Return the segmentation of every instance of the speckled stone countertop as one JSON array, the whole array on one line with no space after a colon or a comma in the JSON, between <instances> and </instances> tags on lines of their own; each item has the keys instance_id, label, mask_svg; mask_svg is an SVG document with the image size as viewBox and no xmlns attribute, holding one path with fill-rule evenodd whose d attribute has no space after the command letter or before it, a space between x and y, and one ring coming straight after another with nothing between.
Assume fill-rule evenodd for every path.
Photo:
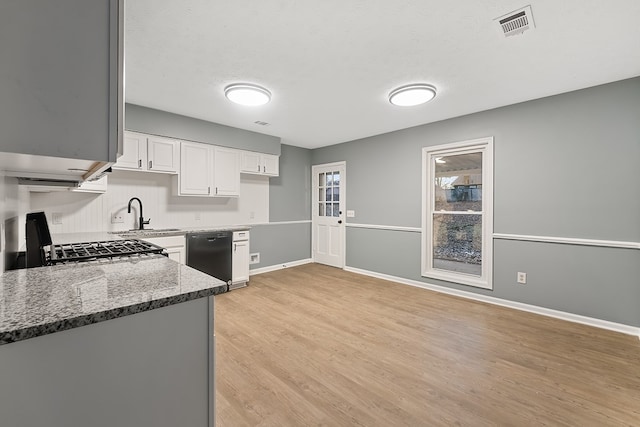
<instances>
[{"instance_id":1,"label":"speckled stone countertop","mask_svg":"<svg viewBox=\"0 0 640 427\"><path fill-rule=\"evenodd\" d=\"M249 230L250 226L226 226L214 227L216 226L208 227L204 226L202 227L188 227L182 228L160 229L131 230L115 231L107 232L108 235L114 236L119 236L129 238L137 238L141 239L146 238L185 235L188 233L201 232L228 231L242 231Z\"/></svg>"},{"instance_id":2,"label":"speckled stone countertop","mask_svg":"<svg viewBox=\"0 0 640 427\"><path fill-rule=\"evenodd\" d=\"M0 345L14 342L129 315L220 293L226 284L220 280L159 255L145 255L111 260L105 259L89 262L9 271L0 275Z\"/></svg>"}]
</instances>

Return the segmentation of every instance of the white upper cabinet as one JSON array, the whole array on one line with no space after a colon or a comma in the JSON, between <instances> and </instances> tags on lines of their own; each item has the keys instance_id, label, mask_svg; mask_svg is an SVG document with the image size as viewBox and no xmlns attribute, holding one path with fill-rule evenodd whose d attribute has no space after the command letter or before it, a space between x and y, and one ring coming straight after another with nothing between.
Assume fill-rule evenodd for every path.
<instances>
[{"instance_id":1,"label":"white upper cabinet","mask_svg":"<svg viewBox=\"0 0 640 427\"><path fill-rule=\"evenodd\" d=\"M262 173L265 175L274 176L279 176L279 156L267 154L261 154L262 161L262 165L263 169Z\"/></svg>"},{"instance_id":2,"label":"white upper cabinet","mask_svg":"<svg viewBox=\"0 0 640 427\"><path fill-rule=\"evenodd\" d=\"M273 176L279 176L279 156L268 154L259 153L247 151L241 151L241 173Z\"/></svg>"},{"instance_id":3,"label":"white upper cabinet","mask_svg":"<svg viewBox=\"0 0 640 427\"><path fill-rule=\"evenodd\" d=\"M206 144L190 142L180 142L180 169L177 180L177 195L188 196L233 197L239 196L240 190L240 165L239 152L233 149Z\"/></svg>"},{"instance_id":4,"label":"white upper cabinet","mask_svg":"<svg viewBox=\"0 0 640 427\"><path fill-rule=\"evenodd\" d=\"M168 173L177 173L179 166L179 145L178 141L161 137L132 132L125 132L123 148L123 153L114 166L115 169L126 169L155 172Z\"/></svg>"},{"instance_id":5,"label":"white upper cabinet","mask_svg":"<svg viewBox=\"0 0 640 427\"><path fill-rule=\"evenodd\" d=\"M0 80L0 128L2 132L2 145L0 151L37 156L49 156L100 163L92 167L88 175L97 174L116 161L121 148L124 104L123 90L124 26L124 0L70 0L62 2L46 0L0 1L0 50L2 57ZM59 168L61 172L68 173L61 162Z\"/></svg>"},{"instance_id":6,"label":"white upper cabinet","mask_svg":"<svg viewBox=\"0 0 640 427\"><path fill-rule=\"evenodd\" d=\"M117 163L113 166L116 169L128 169L141 170L146 163L146 136L139 134L125 131L123 143L123 153L118 159Z\"/></svg>"},{"instance_id":7,"label":"white upper cabinet","mask_svg":"<svg viewBox=\"0 0 640 427\"><path fill-rule=\"evenodd\" d=\"M236 197L240 195L240 154L237 150L220 147L214 147L214 179L213 184L215 196L219 196Z\"/></svg>"},{"instance_id":8,"label":"white upper cabinet","mask_svg":"<svg viewBox=\"0 0 640 427\"><path fill-rule=\"evenodd\" d=\"M180 142L180 171L178 175L178 195L191 196L211 196L212 156L210 146L205 144L186 142Z\"/></svg>"},{"instance_id":9,"label":"white upper cabinet","mask_svg":"<svg viewBox=\"0 0 640 427\"><path fill-rule=\"evenodd\" d=\"M147 170L152 171L160 172L177 173L179 166L179 144L177 141L160 137L151 136L147 138Z\"/></svg>"}]
</instances>

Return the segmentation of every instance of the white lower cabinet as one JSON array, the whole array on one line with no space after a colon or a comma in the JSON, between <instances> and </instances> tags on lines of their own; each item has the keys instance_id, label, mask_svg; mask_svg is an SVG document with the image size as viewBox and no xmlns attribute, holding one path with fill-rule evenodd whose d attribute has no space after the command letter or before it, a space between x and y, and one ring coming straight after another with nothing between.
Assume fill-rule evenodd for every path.
<instances>
[{"instance_id":1,"label":"white lower cabinet","mask_svg":"<svg viewBox=\"0 0 640 427\"><path fill-rule=\"evenodd\" d=\"M232 285L243 285L248 282L250 273L249 269L250 255L250 249L249 230L245 231L237 231L233 233L232 262Z\"/></svg>"},{"instance_id":2,"label":"white lower cabinet","mask_svg":"<svg viewBox=\"0 0 640 427\"><path fill-rule=\"evenodd\" d=\"M169 258L173 260L182 264L186 264L186 257L185 238L182 234L178 236L170 236L162 237L144 238L143 240L161 247L165 248Z\"/></svg>"}]
</instances>

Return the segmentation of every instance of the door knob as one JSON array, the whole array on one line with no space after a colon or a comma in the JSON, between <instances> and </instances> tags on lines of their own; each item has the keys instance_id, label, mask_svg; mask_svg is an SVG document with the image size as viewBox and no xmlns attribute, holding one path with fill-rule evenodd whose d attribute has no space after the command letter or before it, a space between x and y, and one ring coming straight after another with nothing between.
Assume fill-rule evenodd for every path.
<instances>
[{"instance_id":1,"label":"door knob","mask_svg":"<svg viewBox=\"0 0 640 427\"><path fill-rule=\"evenodd\" d=\"M342 220L338 220L338 224L342 224Z\"/></svg>"}]
</instances>

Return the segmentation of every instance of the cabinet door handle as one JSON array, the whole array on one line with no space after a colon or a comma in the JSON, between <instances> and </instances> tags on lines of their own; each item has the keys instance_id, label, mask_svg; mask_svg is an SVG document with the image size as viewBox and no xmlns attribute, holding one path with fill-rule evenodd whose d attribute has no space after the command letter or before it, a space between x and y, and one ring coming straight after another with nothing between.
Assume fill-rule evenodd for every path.
<instances>
[{"instance_id":1,"label":"cabinet door handle","mask_svg":"<svg viewBox=\"0 0 640 427\"><path fill-rule=\"evenodd\" d=\"M139 159L138 164L138 168L141 168L142 166L142 161L143 160Z\"/></svg>"},{"instance_id":2,"label":"cabinet door handle","mask_svg":"<svg viewBox=\"0 0 640 427\"><path fill-rule=\"evenodd\" d=\"M257 167L257 171L260 172L260 166L258 163Z\"/></svg>"},{"instance_id":3,"label":"cabinet door handle","mask_svg":"<svg viewBox=\"0 0 640 427\"><path fill-rule=\"evenodd\" d=\"M208 194L210 194L210 187L208 187Z\"/></svg>"},{"instance_id":4,"label":"cabinet door handle","mask_svg":"<svg viewBox=\"0 0 640 427\"><path fill-rule=\"evenodd\" d=\"M218 192L218 187L215 187L215 193L217 196Z\"/></svg>"},{"instance_id":5,"label":"cabinet door handle","mask_svg":"<svg viewBox=\"0 0 640 427\"><path fill-rule=\"evenodd\" d=\"M263 166L263 173L266 173L266 166Z\"/></svg>"},{"instance_id":6,"label":"cabinet door handle","mask_svg":"<svg viewBox=\"0 0 640 427\"><path fill-rule=\"evenodd\" d=\"M237 250L237 244L234 244L234 252L238 251Z\"/></svg>"},{"instance_id":7,"label":"cabinet door handle","mask_svg":"<svg viewBox=\"0 0 640 427\"><path fill-rule=\"evenodd\" d=\"M152 169L152 162L153 161L149 160L149 167L148 165L149 169Z\"/></svg>"}]
</instances>

